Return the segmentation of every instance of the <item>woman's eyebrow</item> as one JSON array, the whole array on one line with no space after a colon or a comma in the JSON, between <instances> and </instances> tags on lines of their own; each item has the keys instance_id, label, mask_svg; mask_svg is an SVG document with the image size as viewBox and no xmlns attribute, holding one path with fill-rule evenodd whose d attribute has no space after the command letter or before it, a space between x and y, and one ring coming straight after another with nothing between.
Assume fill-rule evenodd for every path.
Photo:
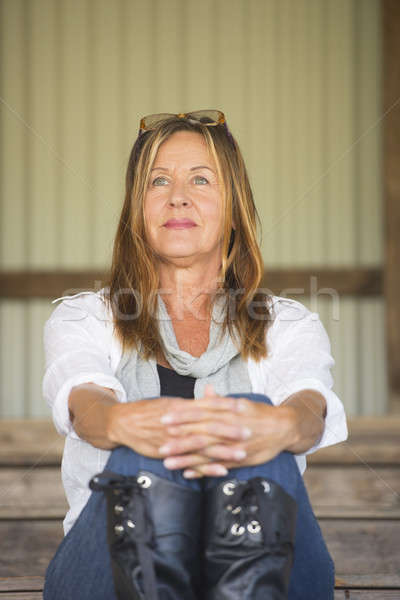
<instances>
[{"instance_id":1,"label":"woman's eyebrow","mask_svg":"<svg viewBox=\"0 0 400 600\"><path fill-rule=\"evenodd\" d=\"M211 167L204 165L199 165L201 166L196 166L191 168L190 171L193 171L203 169L207 169L214 173L214 171Z\"/></svg>"},{"instance_id":2,"label":"woman's eyebrow","mask_svg":"<svg viewBox=\"0 0 400 600\"><path fill-rule=\"evenodd\" d=\"M205 169L209 170L213 173L215 172L211 167L204 165L198 165L200 166L195 166L190 168L191 173L192 172L198 170ZM158 167L153 167L151 170L151 172L156 171L160 171L169 172L169 170L167 167L157 166Z\"/></svg>"}]
</instances>

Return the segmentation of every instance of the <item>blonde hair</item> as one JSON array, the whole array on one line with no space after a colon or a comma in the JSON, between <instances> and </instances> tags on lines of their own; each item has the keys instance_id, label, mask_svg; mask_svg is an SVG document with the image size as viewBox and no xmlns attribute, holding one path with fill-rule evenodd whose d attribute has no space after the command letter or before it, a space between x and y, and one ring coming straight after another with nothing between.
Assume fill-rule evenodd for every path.
<instances>
[{"instance_id":1,"label":"blonde hair","mask_svg":"<svg viewBox=\"0 0 400 600\"><path fill-rule=\"evenodd\" d=\"M224 294L228 300L228 309L222 327L228 329L236 343L243 359L251 358L258 360L267 355L266 340L266 330L270 315L268 296L259 290L263 276L263 262L257 238L258 217L244 161L236 141L222 124L210 127L182 118L172 118L159 124L156 129L142 133L134 144L127 167L125 199L116 235L109 284L109 300L113 313L115 330L124 348L135 348L148 358L163 352L157 323L158 259L148 243L144 215L144 202L152 167L161 144L178 131L192 131L203 136L216 166L224 205L223 244L219 294Z\"/></svg>"}]
</instances>

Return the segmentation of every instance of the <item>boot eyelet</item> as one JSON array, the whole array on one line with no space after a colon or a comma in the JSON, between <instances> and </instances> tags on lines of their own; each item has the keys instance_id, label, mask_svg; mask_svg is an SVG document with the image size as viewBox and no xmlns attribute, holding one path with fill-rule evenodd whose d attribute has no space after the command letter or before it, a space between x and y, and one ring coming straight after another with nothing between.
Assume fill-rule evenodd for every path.
<instances>
[{"instance_id":1,"label":"boot eyelet","mask_svg":"<svg viewBox=\"0 0 400 600\"><path fill-rule=\"evenodd\" d=\"M115 534L116 533L118 535L122 533L123 533L124 529L124 527L120 524L119 524L114 527Z\"/></svg>"},{"instance_id":2,"label":"boot eyelet","mask_svg":"<svg viewBox=\"0 0 400 600\"><path fill-rule=\"evenodd\" d=\"M245 533L245 528L242 526L238 524L234 524L231 528L231 532L233 535L238 536L243 535L244 531Z\"/></svg>"},{"instance_id":3,"label":"boot eyelet","mask_svg":"<svg viewBox=\"0 0 400 600\"><path fill-rule=\"evenodd\" d=\"M269 483L265 481L262 481L261 484L262 485L264 489L264 493L269 493L271 489L271 487Z\"/></svg>"},{"instance_id":4,"label":"boot eyelet","mask_svg":"<svg viewBox=\"0 0 400 600\"><path fill-rule=\"evenodd\" d=\"M223 487L223 493L226 495L233 495L234 493L235 484L231 482L227 482Z\"/></svg>"},{"instance_id":5,"label":"boot eyelet","mask_svg":"<svg viewBox=\"0 0 400 600\"><path fill-rule=\"evenodd\" d=\"M259 522L257 521L252 521L248 524L247 529L249 532L250 533L258 533L261 531L261 527Z\"/></svg>"},{"instance_id":6,"label":"boot eyelet","mask_svg":"<svg viewBox=\"0 0 400 600\"><path fill-rule=\"evenodd\" d=\"M152 483L151 478L145 475L141 475L143 476L138 477L137 481L139 485L143 488L149 488L151 485Z\"/></svg>"},{"instance_id":7,"label":"boot eyelet","mask_svg":"<svg viewBox=\"0 0 400 600\"><path fill-rule=\"evenodd\" d=\"M230 512L232 512L232 514L237 514L241 512L241 508L242 507L238 506Z\"/></svg>"},{"instance_id":8,"label":"boot eyelet","mask_svg":"<svg viewBox=\"0 0 400 600\"><path fill-rule=\"evenodd\" d=\"M114 513L118 515L119 514L123 512L124 508L121 504L116 504L114 507Z\"/></svg>"},{"instance_id":9,"label":"boot eyelet","mask_svg":"<svg viewBox=\"0 0 400 600\"><path fill-rule=\"evenodd\" d=\"M127 526L131 529L134 529L135 528L135 524L133 523L131 519L130 519L126 521Z\"/></svg>"}]
</instances>

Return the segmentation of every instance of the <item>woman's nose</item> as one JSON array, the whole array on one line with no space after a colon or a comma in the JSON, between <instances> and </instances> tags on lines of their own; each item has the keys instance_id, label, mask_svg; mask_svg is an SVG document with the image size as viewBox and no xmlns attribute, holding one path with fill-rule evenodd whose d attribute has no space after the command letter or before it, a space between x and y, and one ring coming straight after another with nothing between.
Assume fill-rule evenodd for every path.
<instances>
[{"instance_id":1,"label":"woman's nose","mask_svg":"<svg viewBox=\"0 0 400 600\"><path fill-rule=\"evenodd\" d=\"M171 191L169 201L170 206L174 207L181 206L186 206L190 205L190 198L187 190L184 184L176 183L171 187Z\"/></svg>"}]
</instances>

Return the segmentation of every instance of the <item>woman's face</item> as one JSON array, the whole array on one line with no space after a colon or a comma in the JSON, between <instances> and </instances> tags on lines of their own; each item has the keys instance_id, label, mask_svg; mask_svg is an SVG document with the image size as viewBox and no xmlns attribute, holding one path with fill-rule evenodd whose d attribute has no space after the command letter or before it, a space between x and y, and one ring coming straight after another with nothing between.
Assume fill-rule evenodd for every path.
<instances>
[{"instance_id":1,"label":"woman's face","mask_svg":"<svg viewBox=\"0 0 400 600\"><path fill-rule=\"evenodd\" d=\"M163 263L172 263L182 267L192 267L198 263L206 263L218 270L221 264L223 229L223 214L221 192L215 165L202 135L192 132L181 131L174 134L160 146L152 169L144 204L144 209L147 237L149 243Z\"/></svg>"}]
</instances>

